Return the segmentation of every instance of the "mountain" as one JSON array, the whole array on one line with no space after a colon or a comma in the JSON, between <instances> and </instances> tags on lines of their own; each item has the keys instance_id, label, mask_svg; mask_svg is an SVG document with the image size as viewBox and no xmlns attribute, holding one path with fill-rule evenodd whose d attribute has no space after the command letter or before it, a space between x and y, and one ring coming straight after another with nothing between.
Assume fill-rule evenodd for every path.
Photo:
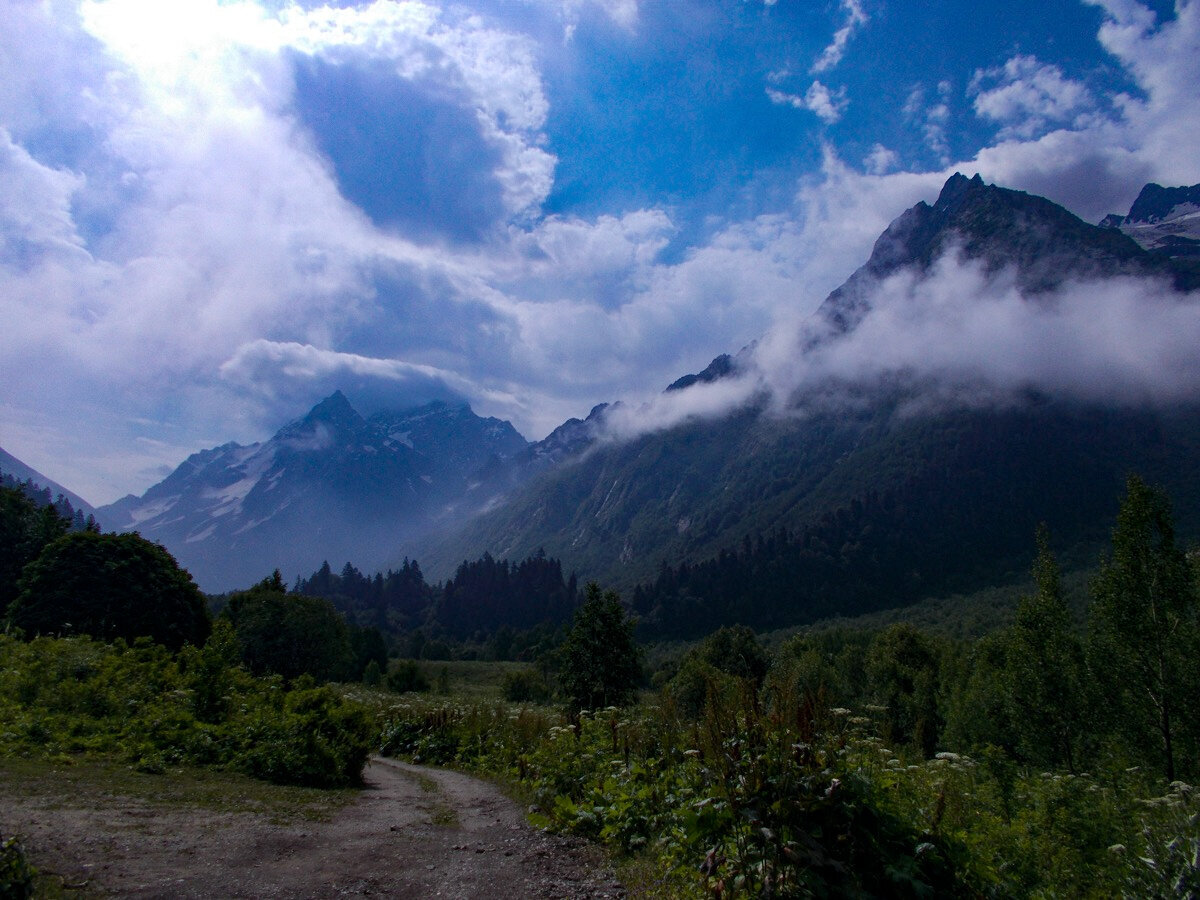
<instances>
[{"instance_id":1,"label":"mountain","mask_svg":"<svg viewBox=\"0 0 1200 900\"><path fill-rule=\"evenodd\" d=\"M774 628L834 612L860 611L1017 577L1028 569L1035 525L1041 520L1087 555L1106 537L1127 472L1137 470L1175 496L1182 528L1200 526L1200 407L1183 404L1154 408L1059 399L1032 390L999 404L959 402L913 403L929 385L898 382L862 386L848 404L813 403L821 384L780 404L762 396L718 418L696 419L627 440L605 439L605 409L576 442L574 455L539 473L454 536L418 549L428 572L486 552L515 559L542 548L572 570L627 590L670 575L666 567L742 555L751 564L712 568L757 580L762 595L728 603L714 595L744 596L748 584L719 584L716 577L662 592L640 590L650 606L638 611L672 634L736 619ZM1053 303L1056 290L1070 282L1145 275L1187 291L1197 286L1196 272L1183 261L1147 250L1121 230L1090 225L1045 199L955 174L932 205L922 202L900 215L880 237L866 263L820 305L795 352L804 355L842 339L862 324L884 279L903 271L914 273L915 293L949 252L975 264L989 277L1008 277L1028 304ZM754 361L754 346L673 383L668 392L691 390L748 372ZM787 551L756 553L760 538L776 539Z\"/></svg>"},{"instance_id":2,"label":"mountain","mask_svg":"<svg viewBox=\"0 0 1200 900\"><path fill-rule=\"evenodd\" d=\"M1100 222L1101 227L1116 230L1129 237L1150 252L1176 259L1185 258L1200 258L1200 185L1166 188L1152 182L1145 186L1126 215L1110 214Z\"/></svg>"},{"instance_id":3,"label":"mountain","mask_svg":"<svg viewBox=\"0 0 1200 900\"><path fill-rule=\"evenodd\" d=\"M164 480L139 497L128 496L99 511L105 522L118 530L136 530L167 547L206 590L225 590L253 583L278 568L289 577L315 570L324 559L351 560L364 567L383 567L414 533L443 528L452 511L472 510L482 482L480 473L529 446L508 422L476 416L469 407L438 402L363 418L339 390L315 406L306 416L280 429L269 441L245 446L232 443L193 454Z\"/></svg>"},{"instance_id":4,"label":"mountain","mask_svg":"<svg viewBox=\"0 0 1200 900\"><path fill-rule=\"evenodd\" d=\"M91 505L77 495L0 448L0 475L9 476L19 482L31 481L36 485L48 490L52 497L63 496L69 501L73 509L85 515L95 515L96 511Z\"/></svg>"}]
</instances>

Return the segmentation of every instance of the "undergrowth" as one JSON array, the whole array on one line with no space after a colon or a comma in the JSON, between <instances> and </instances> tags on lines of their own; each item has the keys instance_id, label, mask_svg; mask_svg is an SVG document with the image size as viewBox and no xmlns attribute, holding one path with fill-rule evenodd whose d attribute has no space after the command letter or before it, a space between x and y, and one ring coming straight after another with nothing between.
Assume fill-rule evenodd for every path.
<instances>
[{"instance_id":1,"label":"undergrowth","mask_svg":"<svg viewBox=\"0 0 1200 900\"><path fill-rule=\"evenodd\" d=\"M130 646L119 640L111 645L84 637L36 639L27 643L0 634L0 756L56 759L81 754L113 754L125 759L142 772L156 773L175 765L196 765L237 771L275 783L330 787L358 784L375 733L370 716L358 705L303 677L287 686L279 677L255 678L237 665L228 642L217 633L202 649L187 646L177 655L144 639Z\"/></svg>"},{"instance_id":2,"label":"undergrowth","mask_svg":"<svg viewBox=\"0 0 1200 900\"><path fill-rule=\"evenodd\" d=\"M880 740L874 710L829 709L815 698L774 695L762 700L748 685L741 695L712 699L698 719L688 719L664 702L627 710L611 708L569 719L551 710L506 705L414 701L395 705L385 714L383 752L507 779L535 804L534 821L599 840L631 861L629 871L647 875L648 893L657 896L1115 897L1196 896L1200 888L1200 794L1178 781L1165 791L1138 770L1076 776L1020 770L998 751L974 759L948 752L926 760Z\"/></svg>"}]
</instances>

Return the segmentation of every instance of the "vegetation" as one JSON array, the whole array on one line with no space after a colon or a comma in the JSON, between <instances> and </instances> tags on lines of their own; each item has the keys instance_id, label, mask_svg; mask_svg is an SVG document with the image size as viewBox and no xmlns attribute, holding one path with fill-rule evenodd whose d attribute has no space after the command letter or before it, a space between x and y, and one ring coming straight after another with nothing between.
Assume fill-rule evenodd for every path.
<instances>
[{"instance_id":1,"label":"vegetation","mask_svg":"<svg viewBox=\"0 0 1200 900\"><path fill-rule=\"evenodd\" d=\"M523 561L496 560L489 554L474 562L461 562L454 576L441 585L428 585L418 563L405 559L400 569L366 576L348 562L338 576L327 562L309 578L296 581L295 593L326 598L353 622L394 634L409 633L420 642L408 648L408 656L447 659L450 653L436 649L428 636L433 635L456 642L488 642L492 658L512 659L537 641L543 625L566 623L579 602L575 575L564 578L561 563L539 551ZM531 632L531 640L519 640L520 632ZM488 640L506 634L507 640Z\"/></svg>"},{"instance_id":2,"label":"vegetation","mask_svg":"<svg viewBox=\"0 0 1200 900\"><path fill-rule=\"evenodd\" d=\"M15 837L6 837L0 832L0 898L7 900L22 900L33 896L37 871L27 861L22 845Z\"/></svg>"},{"instance_id":3,"label":"vegetation","mask_svg":"<svg viewBox=\"0 0 1200 900\"><path fill-rule=\"evenodd\" d=\"M641 675L640 652L633 639L633 622L628 618L617 594L611 591L603 592L598 584L593 582L586 585L584 602L576 613L573 626L559 653L559 678L566 701L572 711L595 709L601 707L626 705L633 699Z\"/></svg>"},{"instance_id":4,"label":"vegetation","mask_svg":"<svg viewBox=\"0 0 1200 900\"><path fill-rule=\"evenodd\" d=\"M202 596L189 575L165 549L134 534L102 534L86 530L64 534L44 546L36 559L25 566L19 582L20 593L7 611L10 623L32 635L88 634L106 640L147 637L175 650L187 643L202 644L211 626Z\"/></svg>"},{"instance_id":5,"label":"vegetation","mask_svg":"<svg viewBox=\"0 0 1200 900\"><path fill-rule=\"evenodd\" d=\"M281 783L331 787L355 784L372 745L424 762L455 765L510 781L531 797L541 823L578 832L649 863L662 896L1187 896L1200 888L1200 710L1200 568L1176 542L1172 510L1164 493L1131 476L1106 554L1081 609L1069 599L1046 528L1038 530L1031 591L1020 600L1009 625L969 639L898 622L810 629L767 649L748 626L727 626L660 662L647 696L633 619L618 595L589 582L569 628L494 629L465 637L501 656L519 645L538 654L527 663L389 660L379 629L345 622L330 600L288 592L278 574L228 598L211 631L181 640L180 605L162 601L184 581L141 543L66 528L62 520L7 496L1 523L36 551L23 567L9 621L28 624L33 609L50 610L47 627L0 635L0 757L63 760L82 754L123 759L144 773L200 765ZM119 592L130 572L160 571L127 589L140 606L117 617L135 622L142 636L131 639L106 632ZM515 568L488 559L459 571L468 579L512 579ZM23 857L6 842L1 876L23 877ZM563 584L560 570L540 559L520 571L547 573L546 592ZM372 682L391 693L317 685L336 678ZM454 701L450 685L480 693L484 677L491 700ZM422 613L428 627L448 596L440 587ZM402 578L422 583L415 563Z\"/></svg>"},{"instance_id":6,"label":"vegetation","mask_svg":"<svg viewBox=\"0 0 1200 900\"><path fill-rule=\"evenodd\" d=\"M1200 887L1200 793L1190 784L1200 772L1196 742L1198 678L1198 574L1176 547L1166 496L1131 478L1114 533L1112 550L1094 584L1088 631L1081 633L1066 603L1047 531L1038 532L1033 593L1022 599L1012 625L973 641L954 639L900 623L871 630L846 628L802 633L778 648L772 662L748 629L721 629L662 671L660 695L633 708L602 707L588 712L564 689L565 713L498 704L410 701L387 710L384 749L428 762L453 764L514 781L532 796L543 820L652 861L639 870L663 873L654 890L665 896L1193 896ZM1137 640L1105 641L1118 600L1142 617L1119 620ZM1147 658L1173 673L1169 683L1137 680ZM1169 709L1170 742L1159 712ZM600 591L590 587L582 613Z\"/></svg>"},{"instance_id":7,"label":"vegetation","mask_svg":"<svg viewBox=\"0 0 1200 900\"><path fill-rule=\"evenodd\" d=\"M358 783L374 735L370 719L361 708L303 677L288 687L277 677L257 679L236 664L234 639L227 625L219 621L213 636L203 648L187 647L176 655L144 638L130 645L120 640L108 644L86 637L56 638L42 637L26 643L0 634L0 756L60 757L83 753L115 754L150 772L181 764L208 766L241 772L273 782L328 787Z\"/></svg>"}]
</instances>

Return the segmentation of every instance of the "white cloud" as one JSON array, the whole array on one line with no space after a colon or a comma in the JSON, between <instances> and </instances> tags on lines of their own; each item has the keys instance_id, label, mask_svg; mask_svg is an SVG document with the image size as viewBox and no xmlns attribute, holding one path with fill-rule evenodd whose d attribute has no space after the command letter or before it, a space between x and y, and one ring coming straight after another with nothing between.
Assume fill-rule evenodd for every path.
<instances>
[{"instance_id":1,"label":"white cloud","mask_svg":"<svg viewBox=\"0 0 1200 900\"><path fill-rule=\"evenodd\" d=\"M830 44L826 46L810 69L810 74L818 74L836 67L842 60L847 44L855 32L868 22L868 18L862 8L860 0L841 0L841 5L846 15L845 24L836 31Z\"/></svg>"},{"instance_id":2,"label":"white cloud","mask_svg":"<svg viewBox=\"0 0 1200 900\"><path fill-rule=\"evenodd\" d=\"M179 6L111 0L85 4L83 20L66 4L10 4L0 45L0 293L7 328L0 330L0 377L10 398L3 412L5 448L98 502L147 485L162 467L205 445L258 438L344 379L379 392L451 390L535 437L603 399L651 400L656 417L695 415L739 400L718 389L665 400L653 396L673 379L763 334L792 336L822 299L864 261L887 222L918 200L931 201L954 168L1059 201L1090 219L1126 208L1143 182L1196 183L1199 4L1181 4L1174 20L1161 23L1140 3L1107 1L1101 40L1141 90L1072 115L1067 80L1036 61L982 75L974 98L1006 130L998 142L951 166L948 131L955 98L948 80L913 91L905 113L939 162L940 172L904 172L889 148L874 145L856 172L827 147L822 164L770 213L713 225L689 248L671 247L685 218L664 207L543 217L556 163L543 137L550 109L541 74L544 46L459 8L413 2L267 12L249 0L223 4L186 0ZM341 64L380 63L420 90L438 87L439 112L462 117L494 153L503 220L477 243L458 247L376 226L346 196L294 111L293 60L297 53ZM886 346L887 325L916 341L924 332L913 289L897 281L881 314L856 341L798 377L870 375L869 356L901 369L920 353ZM1084 303L1071 293L1059 319L1022 318L1016 298L948 268L934 287L981 292L993 321L1023 322L1061 333ZM768 88L770 99L836 122L846 105L845 93L814 81L802 96ZM1182 312L1155 308L1156 322L1182 339L1148 338L1138 353L1162 353L1182 372L1192 325ZM81 151L51 161L38 155L31 133L49 127ZM613 1L592 8L621 28L638 27L636 3ZM1109 298L1092 327L1132 328L1132 310ZM1047 123L1029 138L1013 128L1033 114ZM1127 384L1153 378L1112 358ZM767 365L770 339L759 353L763 370L785 386L781 368ZM958 323L962 340L982 333L983 318ZM1032 368L1052 378L1053 353L1041 351ZM580 17L585 6L572 0L560 8Z\"/></svg>"},{"instance_id":3,"label":"white cloud","mask_svg":"<svg viewBox=\"0 0 1200 900\"><path fill-rule=\"evenodd\" d=\"M608 431L615 440L666 428L687 420L719 416L752 402L764 402L781 416L858 403L866 390L881 386L905 390L913 411L934 406L1012 405L1032 389L1056 398L1141 406L1194 400L1200 391L1200 294L1182 296L1156 280L1128 278L1070 282L1051 295L1022 296L1011 273L987 274L979 264L962 260L953 250L937 261L927 276L907 269L884 280L869 298L870 310L851 333L827 338L813 349L802 350L812 333L810 321L773 328L740 362L739 376L622 406L609 413Z\"/></svg>"},{"instance_id":4,"label":"white cloud","mask_svg":"<svg viewBox=\"0 0 1200 900\"><path fill-rule=\"evenodd\" d=\"M863 160L864 167L869 174L882 175L898 166L899 157L896 152L880 144L875 144L870 152Z\"/></svg>"},{"instance_id":5,"label":"white cloud","mask_svg":"<svg viewBox=\"0 0 1200 900\"><path fill-rule=\"evenodd\" d=\"M924 144L938 159L943 166L949 165L950 158L946 127L950 117L950 108L948 102L952 88L950 82L943 80L938 83L936 89L937 99L929 103L924 85L916 85L911 89L901 110L903 117L920 129Z\"/></svg>"},{"instance_id":6,"label":"white cloud","mask_svg":"<svg viewBox=\"0 0 1200 900\"><path fill-rule=\"evenodd\" d=\"M1042 63L1033 56L1019 55L1008 60L1003 66L975 72L968 91L974 95L975 114L1003 125L1002 135L1029 138L1051 126L1065 124L1083 128L1088 122L1087 114L1096 106L1091 94L1083 83L1065 78L1059 67Z\"/></svg>"},{"instance_id":7,"label":"white cloud","mask_svg":"<svg viewBox=\"0 0 1200 900\"><path fill-rule=\"evenodd\" d=\"M766 88L766 93L773 103L791 106L798 109L804 109L814 113L827 124L833 124L840 120L842 113L848 104L844 87L833 91L819 81L814 81L803 95L792 94L771 88Z\"/></svg>"}]
</instances>

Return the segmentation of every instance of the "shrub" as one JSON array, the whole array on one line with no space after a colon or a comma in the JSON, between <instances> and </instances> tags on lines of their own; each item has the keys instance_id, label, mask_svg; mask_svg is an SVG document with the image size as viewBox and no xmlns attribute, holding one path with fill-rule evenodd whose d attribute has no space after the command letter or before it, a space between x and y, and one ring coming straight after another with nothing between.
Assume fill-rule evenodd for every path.
<instances>
[{"instance_id":1,"label":"shrub","mask_svg":"<svg viewBox=\"0 0 1200 900\"><path fill-rule=\"evenodd\" d=\"M417 692L425 692L430 690L430 683L421 671L417 663L412 660L393 660L389 666L386 682L388 689L396 693Z\"/></svg>"},{"instance_id":2,"label":"shrub","mask_svg":"<svg viewBox=\"0 0 1200 900\"><path fill-rule=\"evenodd\" d=\"M524 668L506 672L502 681L502 688L504 699L514 703L546 703L550 698L550 689L541 673L531 668Z\"/></svg>"},{"instance_id":3,"label":"shrub","mask_svg":"<svg viewBox=\"0 0 1200 900\"><path fill-rule=\"evenodd\" d=\"M33 896L36 871L27 861L23 848L16 837L5 838L0 833L0 898L22 900Z\"/></svg>"}]
</instances>

